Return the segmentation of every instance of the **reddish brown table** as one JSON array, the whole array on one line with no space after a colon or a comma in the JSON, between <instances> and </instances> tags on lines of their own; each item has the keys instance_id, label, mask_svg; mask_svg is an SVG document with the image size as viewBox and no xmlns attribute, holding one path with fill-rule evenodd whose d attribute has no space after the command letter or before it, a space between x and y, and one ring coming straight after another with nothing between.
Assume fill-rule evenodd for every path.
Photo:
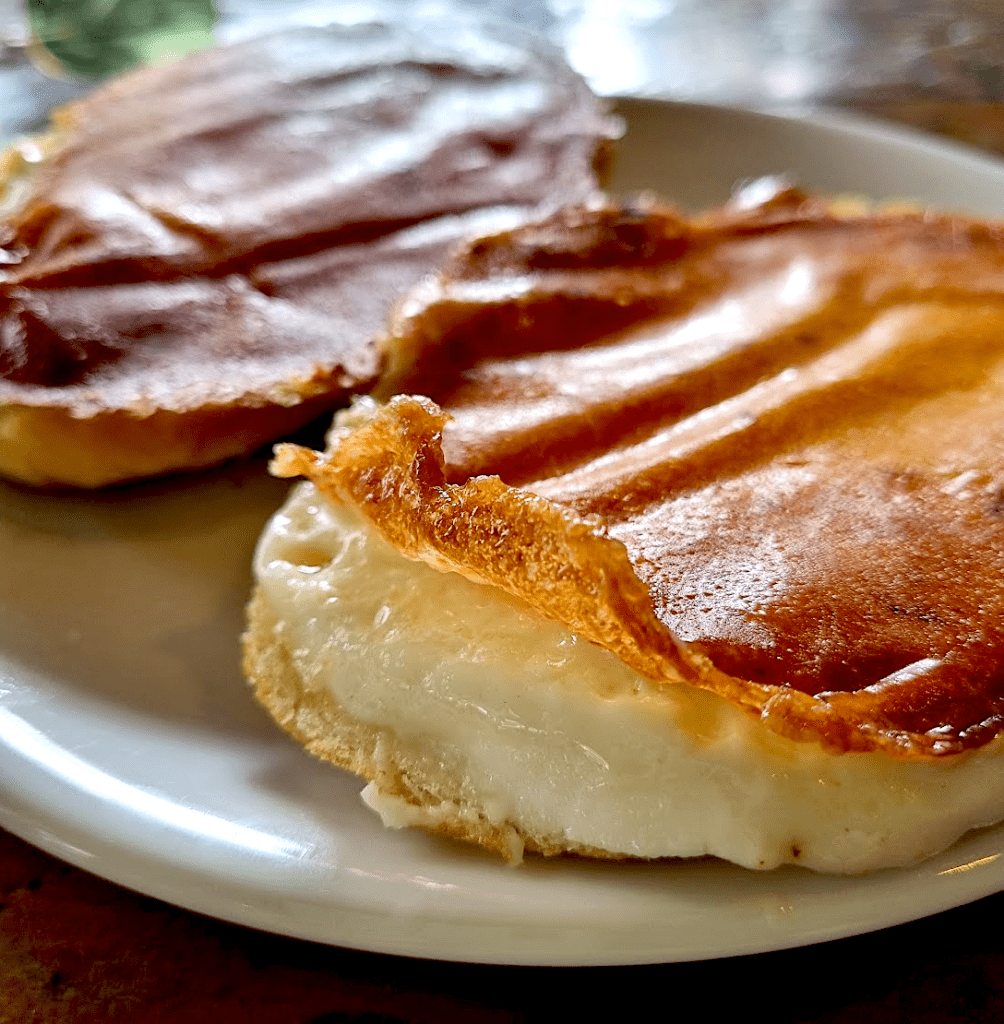
<instances>
[{"instance_id":1,"label":"reddish brown table","mask_svg":"<svg viewBox=\"0 0 1004 1024\"><path fill-rule=\"evenodd\" d=\"M709 1019L739 1021L766 1007L771 1022L825 1022L829 1024L998 1022L1004 1018L1004 939L994 926L1004 911L1004 893L921 921L868 935L800 949L699 963L605 968L517 968L429 962L332 948L275 936L201 917L124 890L56 860L0 831L0 1024L125 1021L134 1024L181 1021L185 1024L312 1024L412 1022L427 1024L581 1020L639 1020L655 1014L691 1018L696 1004Z\"/></svg>"}]
</instances>

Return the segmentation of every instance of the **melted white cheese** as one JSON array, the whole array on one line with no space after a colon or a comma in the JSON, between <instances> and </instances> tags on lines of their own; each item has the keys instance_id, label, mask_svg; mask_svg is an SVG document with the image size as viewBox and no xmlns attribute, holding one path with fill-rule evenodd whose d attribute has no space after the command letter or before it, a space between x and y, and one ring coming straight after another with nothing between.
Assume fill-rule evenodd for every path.
<instances>
[{"instance_id":1,"label":"melted white cheese","mask_svg":"<svg viewBox=\"0 0 1004 1024\"><path fill-rule=\"evenodd\" d=\"M301 484L269 525L258 546L255 572L297 669L308 686L325 686L349 714L366 723L389 729L414 750L462 765L464 794L474 794L475 811L493 821L616 853L645 857L714 855L757 869L794 861L822 871L852 872L908 863L942 849L967 830L1004 817L1001 740L973 753L923 763L899 761L880 753L834 754L772 734L759 721L719 697L686 685L658 685L645 680L606 651L578 637L501 591L406 560L348 511L331 506L310 484ZM370 784L366 800L390 825L420 824L443 809L408 814Z\"/></svg>"}]
</instances>

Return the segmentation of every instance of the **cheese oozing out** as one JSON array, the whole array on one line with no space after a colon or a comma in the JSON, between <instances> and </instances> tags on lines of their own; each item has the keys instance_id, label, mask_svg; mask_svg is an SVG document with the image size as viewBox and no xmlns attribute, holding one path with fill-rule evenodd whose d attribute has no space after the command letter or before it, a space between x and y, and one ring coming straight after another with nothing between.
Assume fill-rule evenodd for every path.
<instances>
[{"instance_id":1,"label":"cheese oozing out","mask_svg":"<svg viewBox=\"0 0 1004 1024\"><path fill-rule=\"evenodd\" d=\"M1002 737L975 751L933 760L899 760L882 753L830 753L814 742L796 742L767 730L754 716L710 692L683 684L657 684L643 678L607 651L584 640L505 592L405 559L350 510L335 506L307 482L296 487L261 537L254 564L260 593L274 617L277 637L306 688L326 690L348 716L391 734L412 757L455 775L457 798L429 808L413 806L369 783L364 798L391 825L419 824L434 827L450 815L480 817L509 831L516 860L522 835L548 836L562 846L644 858L714 855L750 868L770 868L792 861L820 871L853 872L904 865L940 851L969 829L1004 817L1004 786L1000 781Z\"/></svg>"}]
</instances>

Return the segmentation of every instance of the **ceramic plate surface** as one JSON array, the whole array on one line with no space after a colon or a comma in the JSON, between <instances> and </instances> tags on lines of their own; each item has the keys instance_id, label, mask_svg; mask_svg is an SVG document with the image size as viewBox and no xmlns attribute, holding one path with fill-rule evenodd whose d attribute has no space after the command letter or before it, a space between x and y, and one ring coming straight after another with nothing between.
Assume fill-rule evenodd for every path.
<instances>
[{"instance_id":1,"label":"ceramic plate surface","mask_svg":"<svg viewBox=\"0 0 1004 1024\"><path fill-rule=\"evenodd\" d=\"M527 964L618 964L703 958L783 948L871 930L946 909L1004 888L1004 827L972 833L943 854L916 867L853 878L822 877L792 867L761 875L714 861L609 864L531 859L517 870L484 853L416 832L387 832L359 800L359 781L311 759L276 729L252 701L238 669L238 646L253 543L288 486L267 477L262 461L199 476L83 496L41 495L0 485L0 824L59 857L134 889L210 915L294 936L357 948L444 959ZM624 104L629 125L614 185L624 192L648 186L689 207L721 202L738 180L782 171L813 189L915 199L984 215L1004 216L1004 164L919 135L839 115L792 118L654 102Z\"/></svg>"}]
</instances>

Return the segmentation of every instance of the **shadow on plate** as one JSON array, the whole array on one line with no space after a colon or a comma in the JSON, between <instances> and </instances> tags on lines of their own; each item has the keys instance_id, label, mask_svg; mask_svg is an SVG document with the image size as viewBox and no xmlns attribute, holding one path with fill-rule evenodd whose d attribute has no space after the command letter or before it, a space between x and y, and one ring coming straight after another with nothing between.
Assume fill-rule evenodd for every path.
<instances>
[{"instance_id":1,"label":"shadow on plate","mask_svg":"<svg viewBox=\"0 0 1004 1024\"><path fill-rule=\"evenodd\" d=\"M249 696L239 668L239 637L243 627L243 609L251 587L250 564L254 545L268 517L282 501L290 484L268 477L264 459L258 458L205 473L92 493L38 492L0 484L0 544L7 570L0 575L0 672L16 687L57 692L69 689L164 719L204 725L209 729L243 733L269 728Z\"/></svg>"}]
</instances>

